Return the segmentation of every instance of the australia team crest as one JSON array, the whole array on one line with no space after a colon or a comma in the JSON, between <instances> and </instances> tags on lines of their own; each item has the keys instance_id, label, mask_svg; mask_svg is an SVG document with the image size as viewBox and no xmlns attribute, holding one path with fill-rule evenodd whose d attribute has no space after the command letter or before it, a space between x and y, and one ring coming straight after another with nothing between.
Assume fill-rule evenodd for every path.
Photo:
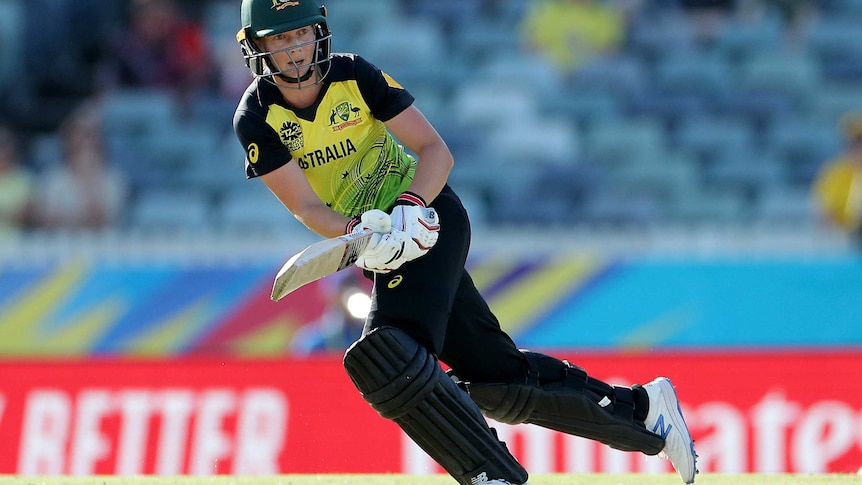
<instances>
[{"instance_id":1,"label":"australia team crest","mask_svg":"<svg viewBox=\"0 0 862 485\"><path fill-rule=\"evenodd\" d=\"M334 132L340 131L350 126L354 126L362 122L362 117L360 116L361 108L353 106L350 103L345 101L335 106L330 114L329 125Z\"/></svg>"}]
</instances>

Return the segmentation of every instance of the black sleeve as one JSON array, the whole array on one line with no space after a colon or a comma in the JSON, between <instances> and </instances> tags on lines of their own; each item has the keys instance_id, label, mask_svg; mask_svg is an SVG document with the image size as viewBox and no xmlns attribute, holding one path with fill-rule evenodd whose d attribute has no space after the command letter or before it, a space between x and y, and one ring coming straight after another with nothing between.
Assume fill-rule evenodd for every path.
<instances>
[{"instance_id":1,"label":"black sleeve","mask_svg":"<svg viewBox=\"0 0 862 485\"><path fill-rule=\"evenodd\" d=\"M378 119L385 122L394 117L414 103L414 97L390 76L359 56L355 56L355 73L359 89L370 109L373 116Z\"/></svg>"},{"instance_id":2,"label":"black sleeve","mask_svg":"<svg viewBox=\"0 0 862 485\"><path fill-rule=\"evenodd\" d=\"M248 110L238 109L235 114L233 122L234 130L245 152L245 169L247 178L254 178L270 172L288 163L292 158L290 152L280 139L278 134L266 122L261 116Z\"/></svg>"}]
</instances>

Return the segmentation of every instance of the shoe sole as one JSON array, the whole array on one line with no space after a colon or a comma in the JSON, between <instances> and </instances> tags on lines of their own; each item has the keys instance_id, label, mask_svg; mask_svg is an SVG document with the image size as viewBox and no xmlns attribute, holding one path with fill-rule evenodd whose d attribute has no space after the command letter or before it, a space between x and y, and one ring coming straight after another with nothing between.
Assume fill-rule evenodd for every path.
<instances>
[{"instance_id":1,"label":"shoe sole","mask_svg":"<svg viewBox=\"0 0 862 485\"><path fill-rule=\"evenodd\" d=\"M684 480L686 484L690 484L694 483L694 477L697 473L696 460L696 455L693 449L693 441L679 404L679 400L675 388L669 379L665 378L658 383L661 389L661 399L663 400L665 407L671 410L675 408L676 412L671 411L667 417L670 421L684 437L686 442L689 443L691 452L688 456L690 460L691 469L694 471L690 480Z\"/></svg>"}]
</instances>

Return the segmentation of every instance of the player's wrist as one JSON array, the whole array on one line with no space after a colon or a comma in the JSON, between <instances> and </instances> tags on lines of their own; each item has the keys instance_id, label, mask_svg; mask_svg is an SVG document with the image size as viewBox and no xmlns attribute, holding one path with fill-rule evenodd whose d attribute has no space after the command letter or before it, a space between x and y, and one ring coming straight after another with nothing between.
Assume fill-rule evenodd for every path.
<instances>
[{"instance_id":1,"label":"player's wrist","mask_svg":"<svg viewBox=\"0 0 862 485\"><path fill-rule=\"evenodd\" d=\"M348 221L345 227L345 234L351 234L354 230L360 223L361 221L361 217L359 216L355 216L357 217L354 217Z\"/></svg>"},{"instance_id":2,"label":"player's wrist","mask_svg":"<svg viewBox=\"0 0 862 485\"><path fill-rule=\"evenodd\" d=\"M426 201L419 194L410 191L406 191L399 195L395 202L393 206L408 205L423 207L423 208L427 207Z\"/></svg>"}]
</instances>

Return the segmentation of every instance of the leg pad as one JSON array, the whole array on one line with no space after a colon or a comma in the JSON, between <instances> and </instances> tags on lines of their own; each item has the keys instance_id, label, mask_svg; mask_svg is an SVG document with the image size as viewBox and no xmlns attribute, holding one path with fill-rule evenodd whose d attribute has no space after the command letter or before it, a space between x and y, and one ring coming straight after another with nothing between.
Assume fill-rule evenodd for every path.
<instances>
[{"instance_id":1,"label":"leg pad","mask_svg":"<svg viewBox=\"0 0 862 485\"><path fill-rule=\"evenodd\" d=\"M634 389L612 386L588 376L584 370L569 363L540 354L524 351L530 370L526 383L461 383L486 416L503 423L530 423L567 433L599 441L613 448L625 451L638 451L650 455L658 454L664 446L664 441L661 437L646 430L642 422L634 419Z\"/></svg>"},{"instance_id":2,"label":"leg pad","mask_svg":"<svg viewBox=\"0 0 862 485\"><path fill-rule=\"evenodd\" d=\"M527 472L509 452L504 443L500 442L474 402L441 368L436 358L405 332L391 327L381 327L364 336L347 350L344 359L345 369L364 398L380 415L395 422L424 450L460 483L467 485L480 482L482 476L491 479L504 479L514 483L525 483L528 477Z\"/></svg>"}]
</instances>

